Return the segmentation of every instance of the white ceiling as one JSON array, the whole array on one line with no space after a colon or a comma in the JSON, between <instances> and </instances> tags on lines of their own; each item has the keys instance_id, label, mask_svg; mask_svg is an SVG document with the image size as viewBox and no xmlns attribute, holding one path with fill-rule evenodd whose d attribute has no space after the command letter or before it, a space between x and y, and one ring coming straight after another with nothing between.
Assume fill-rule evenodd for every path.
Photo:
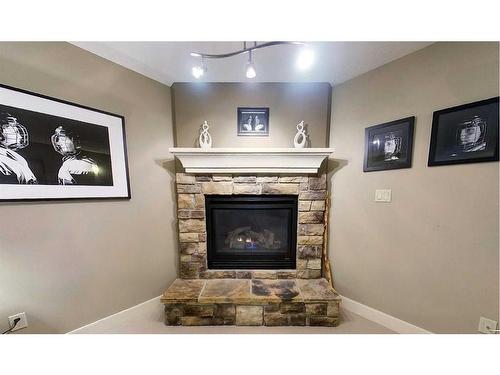
<instances>
[{"instance_id":1,"label":"white ceiling","mask_svg":"<svg viewBox=\"0 0 500 375\"><path fill-rule=\"evenodd\" d=\"M427 46L429 42L318 42L308 43L315 54L315 63L307 73L296 70L295 63L300 47L296 45L281 45L257 50L253 54L257 77L252 80L245 78L245 64L248 58L246 54L224 59L206 59L207 71L201 79L197 80L191 75L191 68L199 63L199 59L190 56L190 52L223 53L241 49L243 42L73 42L73 44L160 82L171 86L174 82L242 82L246 81L267 82L329 82L333 85L338 84Z\"/></svg>"}]
</instances>

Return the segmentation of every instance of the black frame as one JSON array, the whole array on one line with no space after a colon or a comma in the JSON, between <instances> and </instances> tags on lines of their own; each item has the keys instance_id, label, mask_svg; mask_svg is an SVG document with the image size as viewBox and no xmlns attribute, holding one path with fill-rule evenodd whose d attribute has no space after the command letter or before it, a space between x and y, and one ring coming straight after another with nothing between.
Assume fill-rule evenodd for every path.
<instances>
[{"instance_id":1,"label":"black frame","mask_svg":"<svg viewBox=\"0 0 500 375\"><path fill-rule=\"evenodd\" d=\"M269 107L237 107L237 135L240 136L258 136L256 137L265 136L269 136L269 128L270 124L269 122L270 116L270 112ZM241 118L242 114L240 113L243 111L264 111L267 122L266 131L264 132L242 132L240 129Z\"/></svg>"},{"instance_id":2,"label":"black frame","mask_svg":"<svg viewBox=\"0 0 500 375\"><path fill-rule=\"evenodd\" d=\"M406 168L411 168L412 163L413 145L414 126L415 122L415 116L412 116L377 125L371 126L365 129L364 159L363 167L363 171L366 172L390 170ZM375 130L380 130L385 128L392 127L399 124L405 127L408 123L407 152L407 159L401 162L389 162L379 166L369 166L369 150L370 134Z\"/></svg>"},{"instance_id":3,"label":"black frame","mask_svg":"<svg viewBox=\"0 0 500 375\"><path fill-rule=\"evenodd\" d=\"M120 118L122 125L124 156L126 179L128 195L123 197L72 197L50 198L36 198L4 199L0 198L0 202L22 202L45 201L80 201L91 200L95 201L104 200L130 200L131 198L130 180L129 175L128 156L125 127L125 117L114 113L79 104L65 100L34 92L0 83L0 87L22 93L57 102L104 114Z\"/></svg>"},{"instance_id":4,"label":"black frame","mask_svg":"<svg viewBox=\"0 0 500 375\"><path fill-rule=\"evenodd\" d=\"M298 225L298 196L294 195L205 195L206 215L207 249L207 264L209 269L296 269L296 254ZM290 220L288 235L290 247L287 257L277 256L273 257L267 256L243 256L239 254L231 255L222 255L215 256L214 242L212 230L212 210L221 207L228 208L227 203L231 203L230 208L236 208L255 209L260 208L259 203L264 203L266 208L272 208L273 204L278 208L290 208L292 213Z\"/></svg>"},{"instance_id":5,"label":"black frame","mask_svg":"<svg viewBox=\"0 0 500 375\"><path fill-rule=\"evenodd\" d=\"M475 107L491 104L499 104L499 97L494 97L492 98L483 100L465 104L436 111L433 114L432 128L428 160L428 166L434 166L449 165L462 164L486 162L499 161L499 152L498 127L499 125L497 117L497 133L494 156L489 157L476 158L466 159L453 159L445 161L436 161L435 159L438 139L437 139L439 127L439 119L441 115Z\"/></svg>"}]
</instances>

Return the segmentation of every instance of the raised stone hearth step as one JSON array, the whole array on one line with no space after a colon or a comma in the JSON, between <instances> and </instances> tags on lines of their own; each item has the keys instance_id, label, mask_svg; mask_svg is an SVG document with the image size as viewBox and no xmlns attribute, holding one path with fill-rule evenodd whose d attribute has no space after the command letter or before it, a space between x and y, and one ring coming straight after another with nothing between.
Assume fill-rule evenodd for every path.
<instances>
[{"instance_id":1,"label":"raised stone hearth step","mask_svg":"<svg viewBox=\"0 0 500 375\"><path fill-rule=\"evenodd\" d=\"M340 297L329 285L325 279L185 279L176 279L163 295L161 300L165 307L165 324L170 325L247 325L288 326L286 325L335 326L339 324L339 311Z\"/></svg>"}]
</instances>

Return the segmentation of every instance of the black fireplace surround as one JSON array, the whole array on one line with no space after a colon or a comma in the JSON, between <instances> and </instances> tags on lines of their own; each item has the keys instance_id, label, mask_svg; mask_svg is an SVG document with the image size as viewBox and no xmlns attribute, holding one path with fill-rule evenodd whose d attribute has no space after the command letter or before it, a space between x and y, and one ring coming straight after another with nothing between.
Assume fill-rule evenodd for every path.
<instances>
[{"instance_id":1,"label":"black fireplace surround","mask_svg":"<svg viewBox=\"0 0 500 375\"><path fill-rule=\"evenodd\" d=\"M208 195L205 197L206 205L207 242L207 260L209 269L296 269L297 213L298 209L297 196L286 195Z\"/></svg>"}]
</instances>

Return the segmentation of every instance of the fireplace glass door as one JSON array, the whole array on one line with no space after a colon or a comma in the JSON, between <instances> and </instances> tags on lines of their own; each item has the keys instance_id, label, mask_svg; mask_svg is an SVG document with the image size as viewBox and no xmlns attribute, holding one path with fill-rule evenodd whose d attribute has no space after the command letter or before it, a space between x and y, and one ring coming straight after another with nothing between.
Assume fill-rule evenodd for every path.
<instances>
[{"instance_id":1,"label":"fireplace glass door","mask_svg":"<svg viewBox=\"0 0 500 375\"><path fill-rule=\"evenodd\" d=\"M242 196L206 195L207 241L208 263L209 269L295 269L295 263L297 228L297 196L271 195Z\"/></svg>"}]
</instances>

